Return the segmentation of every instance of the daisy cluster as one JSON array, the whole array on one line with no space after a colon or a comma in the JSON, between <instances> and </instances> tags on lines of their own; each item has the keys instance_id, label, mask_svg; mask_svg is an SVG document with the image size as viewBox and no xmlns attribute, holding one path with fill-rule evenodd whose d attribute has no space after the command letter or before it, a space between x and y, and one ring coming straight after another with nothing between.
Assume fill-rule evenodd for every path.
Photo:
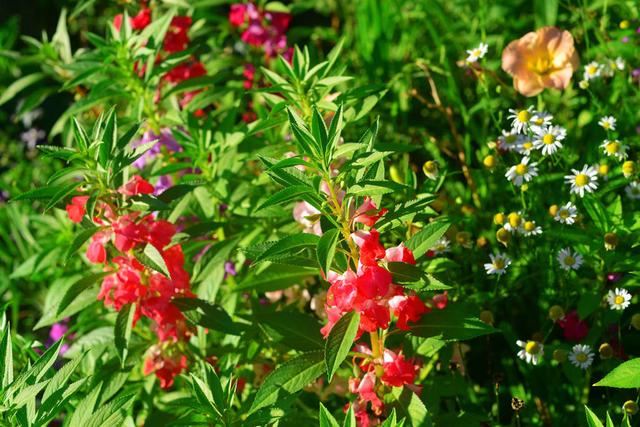
<instances>
[{"instance_id":1,"label":"daisy cluster","mask_svg":"<svg viewBox=\"0 0 640 427\"><path fill-rule=\"evenodd\" d=\"M626 67L625 61L620 57L613 59L606 58L603 62L592 61L585 65L583 71L583 79L579 82L579 86L584 89L588 88L589 82L603 78L610 78L614 76L617 71L623 71Z\"/></svg>"}]
</instances>

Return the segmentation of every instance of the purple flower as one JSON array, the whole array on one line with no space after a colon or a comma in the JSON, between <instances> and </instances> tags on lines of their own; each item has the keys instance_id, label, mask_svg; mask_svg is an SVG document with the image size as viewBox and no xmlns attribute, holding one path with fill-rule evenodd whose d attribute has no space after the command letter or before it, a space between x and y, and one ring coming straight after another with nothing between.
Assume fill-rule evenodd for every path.
<instances>
[{"instance_id":1,"label":"purple flower","mask_svg":"<svg viewBox=\"0 0 640 427\"><path fill-rule=\"evenodd\" d=\"M231 276L235 276L237 273L235 269L234 263L230 261L226 261L224 265L225 273L225 277L226 279L229 275Z\"/></svg>"},{"instance_id":2,"label":"purple flower","mask_svg":"<svg viewBox=\"0 0 640 427\"><path fill-rule=\"evenodd\" d=\"M159 136L150 130L144 133L140 139L131 143L134 148L150 142L157 139L157 143L142 156L133 163L134 167L141 169L145 167L147 163L161 153L163 145L168 151L181 151L181 147L174 138L170 130L165 128L161 130Z\"/></svg>"},{"instance_id":3,"label":"purple flower","mask_svg":"<svg viewBox=\"0 0 640 427\"><path fill-rule=\"evenodd\" d=\"M63 339L69 328L68 325L68 319L64 319L62 322L56 323L51 326L49 333L49 339L45 342L45 346L48 348L61 339ZM60 348L59 355L60 356L67 352L70 347L68 343L64 343ZM69 340L73 339L73 334L67 336L66 339Z\"/></svg>"},{"instance_id":4,"label":"purple flower","mask_svg":"<svg viewBox=\"0 0 640 427\"><path fill-rule=\"evenodd\" d=\"M628 36L624 36L621 41L624 43L628 43L629 42L629 38Z\"/></svg>"},{"instance_id":5,"label":"purple flower","mask_svg":"<svg viewBox=\"0 0 640 427\"><path fill-rule=\"evenodd\" d=\"M22 132L20 136L22 141L26 144L29 149L34 149L39 141L43 140L46 135L44 131L40 129L36 128L31 128L24 132Z\"/></svg>"},{"instance_id":6,"label":"purple flower","mask_svg":"<svg viewBox=\"0 0 640 427\"><path fill-rule=\"evenodd\" d=\"M170 175L163 175L161 176L160 176L155 184L154 189L154 195L159 195L169 188L173 186L173 181Z\"/></svg>"},{"instance_id":7,"label":"purple flower","mask_svg":"<svg viewBox=\"0 0 640 427\"><path fill-rule=\"evenodd\" d=\"M606 277L608 282L613 283L618 282L622 277L623 276L622 273L616 272L611 272L613 273L608 273Z\"/></svg>"}]
</instances>

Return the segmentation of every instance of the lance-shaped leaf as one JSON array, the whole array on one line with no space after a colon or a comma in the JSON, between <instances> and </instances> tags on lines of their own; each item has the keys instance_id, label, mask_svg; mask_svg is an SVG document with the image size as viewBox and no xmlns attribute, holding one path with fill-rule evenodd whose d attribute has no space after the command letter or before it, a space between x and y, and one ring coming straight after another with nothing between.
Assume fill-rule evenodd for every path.
<instances>
[{"instance_id":1,"label":"lance-shaped leaf","mask_svg":"<svg viewBox=\"0 0 640 427\"><path fill-rule=\"evenodd\" d=\"M412 251L416 259L420 257L430 249L444 234L451 225L447 222L440 221L431 223L426 226L420 231L414 235L406 242L406 246Z\"/></svg>"},{"instance_id":2,"label":"lance-shaped leaf","mask_svg":"<svg viewBox=\"0 0 640 427\"><path fill-rule=\"evenodd\" d=\"M339 231L335 228L324 232L323 236L320 238L317 244L316 251L318 262L323 273L326 276L331 267L332 262L335 255L337 245L339 241Z\"/></svg>"},{"instance_id":3,"label":"lance-shaped leaf","mask_svg":"<svg viewBox=\"0 0 640 427\"><path fill-rule=\"evenodd\" d=\"M439 310L434 310L426 314L416 323L411 326L411 331L415 336L424 337L440 337L444 340L465 340L480 336L497 332L498 330L488 325L470 314L471 310L461 304L449 304L445 309Z\"/></svg>"},{"instance_id":4,"label":"lance-shaped leaf","mask_svg":"<svg viewBox=\"0 0 640 427\"><path fill-rule=\"evenodd\" d=\"M300 234L288 236L272 244L263 252L254 259L254 264L266 260L267 260L276 255L289 254L296 252L305 247L313 246L317 245L319 239L318 235L303 233Z\"/></svg>"},{"instance_id":5,"label":"lance-shaped leaf","mask_svg":"<svg viewBox=\"0 0 640 427\"><path fill-rule=\"evenodd\" d=\"M594 384L594 386L602 386L618 388L640 388L640 358L634 358L634 359L626 361L615 368L602 379Z\"/></svg>"},{"instance_id":6,"label":"lance-shaped leaf","mask_svg":"<svg viewBox=\"0 0 640 427\"><path fill-rule=\"evenodd\" d=\"M121 366L124 368L125 363L128 353L128 349L133 325L133 321L136 310L136 303L131 303L122 307L117 316L114 328L114 341L118 356L121 362Z\"/></svg>"},{"instance_id":7,"label":"lance-shaped leaf","mask_svg":"<svg viewBox=\"0 0 640 427\"><path fill-rule=\"evenodd\" d=\"M258 391L248 414L250 414L260 409L273 404L286 397L298 392L323 374L326 368L323 355L324 351L315 351L300 355L284 363L277 368L266 377L264 382Z\"/></svg>"},{"instance_id":8,"label":"lance-shaped leaf","mask_svg":"<svg viewBox=\"0 0 640 427\"><path fill-rule=\"evenodd\" d=\"M360 320L360 313L353 311L342 316L330 331L325 347L325 361L327 369L328 379L330 381L337 370L345 359L352 346L357 333Z\"/></svg>"}]
</instances>

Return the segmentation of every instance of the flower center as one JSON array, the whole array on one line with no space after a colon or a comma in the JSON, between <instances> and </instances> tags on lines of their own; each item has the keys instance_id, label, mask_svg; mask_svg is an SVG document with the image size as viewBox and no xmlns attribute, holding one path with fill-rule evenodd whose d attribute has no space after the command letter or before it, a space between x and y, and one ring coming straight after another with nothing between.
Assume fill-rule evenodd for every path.
<instances>
[{"instance_id":1,"label":"flower center","mask_svg":"<svg viewBox=\"0 0 640 427\"><path fill-rule=\"evenodd\" d=\"M550 134L547 134L543 136L542 140L544 144L549 145L554 143L555 139L554 135Z\"/></svg>"},{"instance_id":2,"label":"flower center","mask_svg":"<svg viewBox=\"0 0 640 427\"><path fill-rule=\"evenodd\" d=\"M562 210L559 212L559 216L563 219L567 219L570 215L569 211L567 210Z\"/></svg>"},{"instance_id":3,"label":"flower center","mask_svg":"<svg viewBox=\"0 0 640 427\"><path fill-rule=\"evenodd\" d=\"M576 355L576 359L577 361L582 363L586 362L588 358L586 354L584 353L580 353Z\"/></svg>"},{"instance_id":4,"label":"flower center","mask_svg":"<svg viewBox=\"0 0 640 427\"><path fill-rule=\"evenodd\" d=\"M549 73L552 69L552 63L551 59L547 56L546 55L537 58L533 65L533 69L536 73L541 74L545 74Z\"/></svg>"},{"instance_id":5,"label":"flower center","mask_svg":"<svg viewBox=\"0 0 640 427\"><path fill-rule=\"evenodd\" d=\"M518 121L519 121L522 123L526 123L530 120L531 116L530 112L526 110L521 110L523 111L518 112L517 117Z\"/></svg>"},{"instance_id":6,"label":"flower center","mask_svg":"<svg viewBox=\"0 0 640 427\"><path fill-rule=\"evenodd\" d=\"M610 143L606 145L606 151L610 154L615 154L619 152L620 146L618 142L610 142Z\"/></svg>"},{"instance_id":7,"label":"flower center","mask_svg":"<svg viewBox=\"0 0 640 427\"><path fill-rule=\"evenodd\" d=\"M531 221L526 221L524 225L524 229L527 231L533 231L535 228L535 224Z\"/></svg>"},{"instance_id":8,"label":"flower center","mask_svg":"<svg viewBox=\"0 0 640 427\"><path fill-rule=\"evenodd\" d=\"M625 299L622 295L616 295L614 301L614 302L616 305L620 305L624 303Z\"/></svg>"},{"instance_id":9,"label":"flower center","mask_svg":"<svg viewBox=\"0 0 640 427\"><path fill-rule=\"evenodd\" d=\"M505 264L503 260L501 259L496 259L493 264L496 269L499 270L503 269Z\"/></svg>"},{"instance_id":10,"label":"flower center","mask_svg":"<svg viewBox=\"0 0 640 427\"><path fill-rule=\"evenodd\" d=\"M527 353L535 355L535 354L539 353L540 349L540 346L538 342L534 341L528 341L525 347L525 350Z\"/></svg>"},{"instance_id":11,"label":"flower center","mask_svg":"<svg viewBox=\"0 0 640 427\"><path fill-rule=\"evenodd\" d=\"M582 187L588 184L590 180L589 176L585 175L587 174L580 174L576 175L575 180L575 184L580 187Z\"/></svg>"},{"instance_id":12,"label":"flower center","mask_svg":"<svg viewBox=\"0 0 640 427\"><path fill-rule=\"evenodd\" d=\"M533 147L533 143L531 141L527 141L522 144L522 146L525 150L529 150Z\"/></svg>"},{"instance_id":13,"label":"flower center","mask_svg":"<svg viewBox=\"0 0 640 427\"><path fill-rule=\"evenodd\" d=\"M571 255L567 255L564 260L565 264L569 266L571 266L575 264L575 260Z\"/></svg>"},{"instance_id":14,"label":"flower center","mask_svg":"<svg viewBox=\"0 0 640 427\"><path fill-rule=\"evenodd\" d=\"M610 126L610 122L606 121L605 120L602 124L602 127L605 129L609 129L611 125Z\"/></svg>"},{"instance_id":15,"label":"flower center","mask_svg":"<svg viewBox=\"0 0 640 427\"><path fill-rule=\"evenodd\" d=\"M512 144L516 142L517 136L512 134L505 136L505 142L509 144Z\"/></svg>"},{"instance_id":16,"label":"flower center","mask_svg":"<svg viewBox=\"0 0 640 427\"><path fill-rule=\"evenodd\" d=\"M595 75L597 73L598 69L598 67L594 65L591 65L587 67L587 73L590 75Z\"/></svg>"},{"instance_id":17,"label":"flower center","mask_svg":"<svg viewBox=\"0 0 640 427\"><path fill-rule=\"evenodd\" d=\"M519 175L524 175L527 171L527 166L523 164L518 164L515 169L516 174Z\"/></svg>"}]
</instances>

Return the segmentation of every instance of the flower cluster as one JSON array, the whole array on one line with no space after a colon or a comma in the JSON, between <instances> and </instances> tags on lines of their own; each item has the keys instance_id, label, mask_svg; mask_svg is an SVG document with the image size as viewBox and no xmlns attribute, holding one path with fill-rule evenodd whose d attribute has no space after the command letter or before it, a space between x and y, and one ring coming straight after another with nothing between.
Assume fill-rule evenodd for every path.
<instances>
[{"instance_id":1,"label":"flower cluster","mask_svg":"<svg viewBox=\"0 0 640 427\"><path fill-rule=\"evenodd\" d=\"M265 10L261 9L252 3L238 3L231 5L229 16L229 22L232 26L237 28L242 31L241 37L242 41L248 45L261 49L268 58L272 58L285 53L290 56L292 52L287 46L287 41L286 32L289 26L291 19L291 14L284 12L280 12Z\"/></svg>"},{"instance_id":2,"label":"flower cluster","mask_svg":"<svg viewBox=\"0 0 640 427\"><path fill-rule=\"evenodd\" d=\"M153 215L140 216L139 212L119 214L113 206L105 202L100 202L93 220L100 228L92 237L86 252L87 259L93 263L104 265L105 276L98 297L107 306L112 306L117 312L129 304L136 304L133 319L134 325L143 316L153 320L160 344L152 348L145 364L145 373L155 371L160 380L163 388L172 386L174 376L186 365L186 356L179 355L175 344L185 340L190 334L183 314L172 302L173 297L192 297L189 274L184 270L184 257L180 243L171 245L171 241L176 232L176 226L167 221L155 219ZM127 197L154 193L154 187L137 174L116 191ZM163 274L149 268L140 261L145 259L139 252L147 245L151 245L160 256L166 267L168 275ZM87 196L75 196L67 207L68 216L75 223L81 222L86 212ZM112 246L116 255L109 257Z\"/></svg>"}]
</instances>

